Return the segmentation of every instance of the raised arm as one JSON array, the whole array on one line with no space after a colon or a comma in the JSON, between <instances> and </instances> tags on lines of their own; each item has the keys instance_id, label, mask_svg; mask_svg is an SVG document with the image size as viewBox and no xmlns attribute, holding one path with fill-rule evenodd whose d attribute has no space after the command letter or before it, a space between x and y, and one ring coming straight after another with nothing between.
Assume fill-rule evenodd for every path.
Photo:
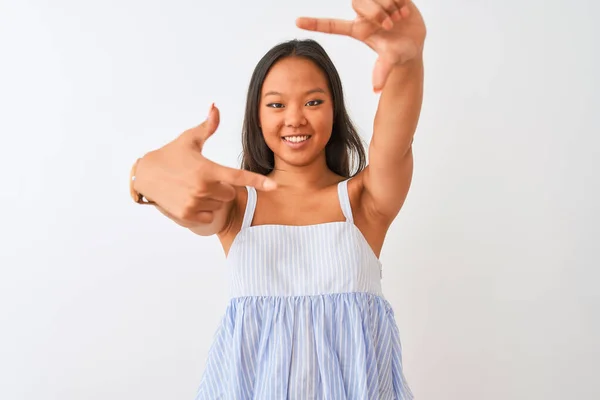
<instances>
[{"instance_id":1,"label":"raised arm","mask_svg":"<svg viewBox=\"0 0 600 400\"><path fill-rule=\"evenodd\" d=\"M396 216L405 200L412 177L413 163L411 147L413 138L420 115L423 92L423 61L422 56L426 30L422 16L416 6L410 0L355 0L351 3L358 16L352 21L312 18L298 18L297 27L308 30L348 36L363 42L378 54L372 78L374 92L381 92L378 109L374 120L373 135L369 150L369 165L365 170L362 177L363 191L362 206L390 221Z\"/></svg>"},{"instance_id":2,"label":"raised arm","mask_svg":"<svg viewBox=\"0 0 600 400\"><path fill-rule=\"evenodd\" d=\"M373 207L373 210L385 217L393 219L398 213L404 202L411 183L413 168L412 145L413 138L420 115L423 92L423 63L420 56L394 68L388 78L381 95L374 122L372 139L369 148L369 164L364 173L363 183L364 187L364 205Z\"/></svg>"}]
</instances>

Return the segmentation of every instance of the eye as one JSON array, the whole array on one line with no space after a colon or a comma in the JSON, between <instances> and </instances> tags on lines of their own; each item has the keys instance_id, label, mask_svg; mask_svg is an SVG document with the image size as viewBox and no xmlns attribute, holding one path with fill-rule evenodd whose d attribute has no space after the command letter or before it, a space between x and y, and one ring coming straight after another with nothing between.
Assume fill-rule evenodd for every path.
<instances>
[{"instance_id":1,"label":"eye","mask_svg":"<svg viewBox=\"0 0 600 400\"><path fill-rule=\"evenodd\" d=\"M319 105L323 103L323 100L314 100L307 102L306 105L311 106L315 106Z\"/></svg>"},{"instance_id":2,"label":"eye","mask_svg":"<svg viewBox=\"0 0 600 400\"><path fill-rule=\"evenodd\" d=\"M280 103L270 103L266 105L267 107L276 108L283 108L283 105Z\"/></svg>"}]
</instances>

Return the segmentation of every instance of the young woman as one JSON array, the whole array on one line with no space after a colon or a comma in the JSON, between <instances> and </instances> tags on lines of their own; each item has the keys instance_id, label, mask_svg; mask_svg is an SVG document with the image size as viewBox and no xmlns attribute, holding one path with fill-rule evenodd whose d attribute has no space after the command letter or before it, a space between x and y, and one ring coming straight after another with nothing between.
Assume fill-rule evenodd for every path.
<instances>
[{"instance_id":1,"label":"young woman","mask_svg":"<svg viewBox=\"0 0 600 400\"><path fill-rule=\"evenodd\" d=\"M304 29L353 37L370 46L379 55L372 77L374 90L381 93L369 150L369 166L359 137L346 112L340 79L335 67L321 46L312 40L285 42L274 47L260 60L251 79L243 127L243 162L240 170L218 165L201 156L202 145L218 127L219 111L213 105L204 124L187 131L167 145L144 156L132 168L132 194L139 203L152 204L171 219L201 236L217 234L223 247L231 275L231 300L215 337L196 399L411 399L413 395L403 375L400 338L392 308L382 295L379 255L388 229L405 201L414 168L411 147L421 108L423 81L422 53L426 27L416 5L404 0L354 0L353 5L358 17L352 21L299 18L296 25Z\"/></svg>"}]
</instances>

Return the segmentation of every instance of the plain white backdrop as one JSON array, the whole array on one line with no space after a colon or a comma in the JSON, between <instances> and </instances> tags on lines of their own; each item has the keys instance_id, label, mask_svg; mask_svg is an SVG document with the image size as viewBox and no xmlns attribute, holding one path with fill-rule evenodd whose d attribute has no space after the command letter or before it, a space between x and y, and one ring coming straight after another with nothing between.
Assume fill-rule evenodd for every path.
<instances>
[{"instance_id":1,"label":"plain white backdrop","mask_svg":"<svg viewBox=\"0 0 600 400\"><path fill-rule=\"evenodd\" d=\"M154 209L133 204L128 193L129 169L135 159L202 121L212 101L221 108L222 124L205 149L206 156L229 166L239 165L240 132L247 86L256 61L272 46L288 38L316 38L325 47L340 71L351 116L368 142L378 98L369 89L374 52L352 39L300 32L293 23L297 16L353 18L350 0L255 1L129 0L78 1L0 0L0 398L4 400L68 400L193 399L213 334L226 307L228 286L223 254L216 237L201 238L172 223ZM415 174L406 205L391 229L382 253L384 291L395 310L403 344L405 372L417 400L599 399L600 277L600 178L600 30L597 24L600 7L593 0L504 2L427 0L418 2L427 24L425 101L414 145Z\"/></svg>"}]
</instances>

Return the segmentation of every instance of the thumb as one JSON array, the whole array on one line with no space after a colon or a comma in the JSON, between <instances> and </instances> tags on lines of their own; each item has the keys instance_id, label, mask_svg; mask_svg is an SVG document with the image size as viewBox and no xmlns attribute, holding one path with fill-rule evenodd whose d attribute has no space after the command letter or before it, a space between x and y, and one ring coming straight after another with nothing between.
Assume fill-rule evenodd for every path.
<instances>
[{"instance_id":1,"label":"thumb","mask_svg":"<svg viewBox=\"0 0 600 400\"><path fill-rule=\"evenodd\" d=\"M380 56L376 61L375 66L373 70L372 82L374 91L377 93L381 92L393 68L393 64Z\"/></svg>"},{"instance_id":2,"label":"thumb","mask_svg":"<svg viewBox=\"0 0 600 400\"><path fill-rule=\"evenodd\" d=\"M219 125L220 121L220 112L218 108L212 103L207 116L205 120L199 125L186 131L187 135L192 141L194 145L201 149L202 149L203 144L217 129Z\"/></svg>"},{"instance_id":3,"label":"thumb","mask_svg":"<svg viewBox=\"0 0 600 400\"><path fill-rule=\"evenodd\" d=\"M201 126L204 125L204 129L201 130L200 134L203 135L203 140L208 139L217 129L219 125L220 121L220 112L213 102L210 108L206 119Z\"/></svg>"}]
</instances>

